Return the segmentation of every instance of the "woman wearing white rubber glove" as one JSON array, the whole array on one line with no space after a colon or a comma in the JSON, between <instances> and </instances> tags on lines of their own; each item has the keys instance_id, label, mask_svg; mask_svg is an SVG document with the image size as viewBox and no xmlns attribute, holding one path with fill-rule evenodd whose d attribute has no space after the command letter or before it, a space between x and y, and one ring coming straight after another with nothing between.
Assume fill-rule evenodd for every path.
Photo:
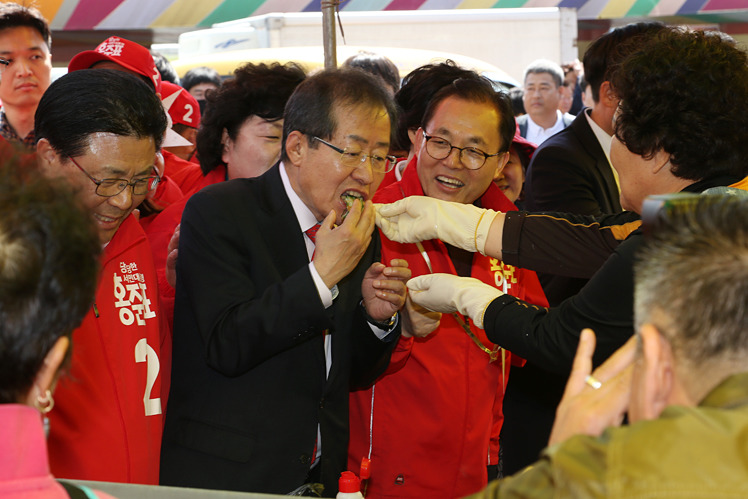
<instances>
[{"instance_id":1,"label":"woman wearing white rubber glove","mask_svg":"<svg viewBox=\"0 0 748 499\"><path fill-rule=\"evenodd\" d=\"M446 243L471 252L478 252L500 258L501 246L501 236L504 214L488 209L479 208L473 205L446 201L424 196L411 196L390 204L376 204L376 224L388 239L399 242L410 243L426 240L439 239Z\"/></svg>"},{"instance_id":2,"label":"woman wearing white rubber glove","mask_svg":"<svg viewBox=\"0 0 748 499\"><path fill-rule=\"evenodd\" d=\"M407 283L410 299L418 305L437 312L450 313L457 311L466 316L470 317L475 325L480 328L484 328L483 320L484 314L489 304L505 293L477 279L465 277L460 277L450 274L438 273L423 275L410 279Z\"/></svg>"}]
</instances>

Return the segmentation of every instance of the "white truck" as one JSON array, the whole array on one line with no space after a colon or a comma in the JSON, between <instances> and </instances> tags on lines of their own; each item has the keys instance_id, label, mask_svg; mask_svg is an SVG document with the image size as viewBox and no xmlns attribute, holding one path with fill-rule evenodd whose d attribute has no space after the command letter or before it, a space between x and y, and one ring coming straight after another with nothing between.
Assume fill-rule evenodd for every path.
<instances>
[{"instance_id":1,"label":"white truck","mask_svg":"<svg viewBox=\"0 0 748 499\"><path fill-rule=\"evenodd\" d=\"M577 58L577 19L575 10L566 8L532 8L510 9L491 9L418 10L412 11L340 11L339 16L345 37L341 37L339 25L337 31L337 46L391 47L420 49L464 55L484 61L503 70L518 82L522 81L524 68L535 59L544 58L563 63ZM183 33L179 38L178 59L183 60L222 52L246 49L319 46L323 44L321 12L305 13L269 13L214 25L212 28Z\"/></svg>"}]
</instances>

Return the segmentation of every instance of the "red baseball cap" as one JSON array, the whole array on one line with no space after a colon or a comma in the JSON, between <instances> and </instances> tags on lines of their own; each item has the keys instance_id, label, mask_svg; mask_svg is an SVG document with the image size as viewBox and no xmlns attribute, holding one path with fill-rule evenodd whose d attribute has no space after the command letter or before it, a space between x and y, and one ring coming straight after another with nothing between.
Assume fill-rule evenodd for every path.
<instances>
[{"instance_id":1,"label":"red baseball cap","mask_svg":"<svg viewBox=\"0 0 748 499\"><path fill-rule=\"evenodd\" d=\"M529 141L520 135L518 128L511 142L512 147L518 148L524 152L528 159L531 159L538 146L532 142Z\"/></svg>"},{"instance_id":2,"label":"red baseball cap","mask_svg":"<svg viewBox=\"0 0 748 499\"><path fill-rule=\"evenodd\" d=\"M89 68L98 62L105 61L113 62L136 73L144 76L151 81L157 93L161 93L161 78L151 55L148 49L139 44L123 38L112 36L101 43L96 49L82 52L73 57L68 66L68 72Z\"/></svg>"},{"instance_id":3,"label":"red baseball cap","mask_svg":"<svg viewBox=\"0 0 748 499\"><path fill-rule=\"evenodd\" d=\"M198 128L201 117L199 105L196 99L183 88L180 86L164 80L161 85L161 99L164 107L170 116L173 124L182 124L194 128Z\"/></svg>"}]
</instances>

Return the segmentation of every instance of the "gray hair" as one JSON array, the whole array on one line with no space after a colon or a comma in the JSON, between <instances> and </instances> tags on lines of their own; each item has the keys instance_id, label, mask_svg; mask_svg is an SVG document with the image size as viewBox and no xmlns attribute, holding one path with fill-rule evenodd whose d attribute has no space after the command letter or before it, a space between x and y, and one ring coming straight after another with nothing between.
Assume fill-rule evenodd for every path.
<instances>
[{"instance_id":1,"label":"gray hair","mask_svg":"<svg viewBox=\"0 0 748 499\"><path fill-rule=\"evenodd\" d=\"M637 330L645 323L652 323L670 343L676 357L693 368L716 363L728 370L744 370L748 360L748 197L703 195L685 203L676 203L664 216L639 254L635 269L635 319Z\"/></svg>"},{"instance_id":2,"label":"gray hair","mask_svg":"<svg viewBox=\"0 0 748 499\"><path fill-rule=\"evenodd\" d=\"M524 73L523 81L525 81L528 74L534 74L547 73L551 75L557 87L559 87L563 84L564 78L564 74L560 65L552 61L545 59L539 59L534 61L527 66Z\"/></svg>"}]
</instances>

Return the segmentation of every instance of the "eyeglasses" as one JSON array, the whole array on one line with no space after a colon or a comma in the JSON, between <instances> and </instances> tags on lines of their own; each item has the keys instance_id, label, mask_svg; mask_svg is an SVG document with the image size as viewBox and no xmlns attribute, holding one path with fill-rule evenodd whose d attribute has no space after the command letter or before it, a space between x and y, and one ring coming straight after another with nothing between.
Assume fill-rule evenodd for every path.
<instances>
[{"instance_id":1,"label":"eyeglasses","mask_svg":"<svg viewBox=\"0 0 748 499\"><path fill-rule=\"evenodd\" d=\"M386 173L392 170L396 164L397 158L393 156L389 155L383 157L375 154L365 154L360 151L356 152L347 150L349 148L341 149L318 137L314 136L312 138L324 144L340 154L340 163L349 168L355 168L364 163L368 158L374 170L380 173Z\"/></svg>"},{"instance_id":2,"label":"eyeglasses","mask_svg":"<svg viewBox=\"0 0 748 499\"><path fill-rule=\"evenodd\" d=\"M426 151L433 159L442 160L449 157L453 149L459 150L459 161L467 168L473 170L480 169L485 163L488 158L494 157L504 153L498 152L494 154L488 154L474 147L461 147L452 146L447 140L440 137L428 135L425 131L422 130L426 143Z\"/></svg>"},{"instance_id":3,"label":"eyeglasses","mask_svg":"<svg viewBox=\"0 0 748 499\"><path fill-rule=\"evenodd\" d=\"M75 166L87 176L92 182L96 184L96 194L103 197L112 197L116 196L122 192L129 186L131 186L133 195L137 196L146 195L157 187L160 180L159 175L154 175L130 181L123 179L96 179L83 169L72 157L68 156Z\"/></svg>"}]
</instances>

